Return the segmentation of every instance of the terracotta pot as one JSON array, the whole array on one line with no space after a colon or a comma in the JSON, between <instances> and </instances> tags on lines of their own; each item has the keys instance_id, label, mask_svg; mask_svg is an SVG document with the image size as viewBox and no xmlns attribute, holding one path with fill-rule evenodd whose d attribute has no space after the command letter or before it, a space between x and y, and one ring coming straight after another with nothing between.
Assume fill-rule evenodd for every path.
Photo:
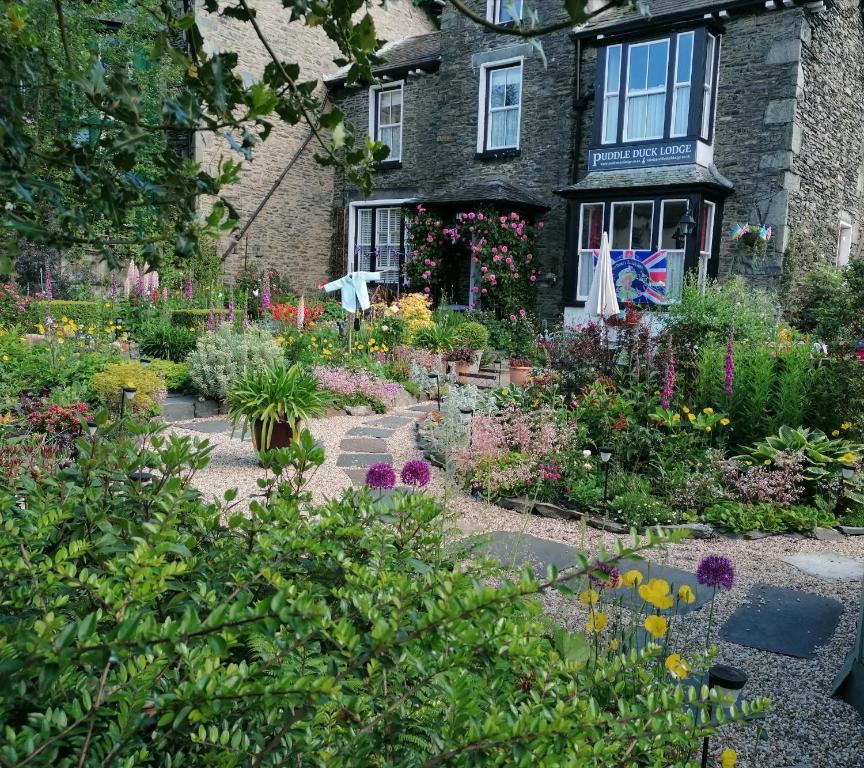
<instances>
[{"instance_id":1,"label":"terracotta pot","mask_svg":"<svg viewBox=\"0 0 864 768\"><path fill-rule=\"evenodd\" d=\"M527 386L531 381L531 374L532 368L529 366L515 366L511 365L509 370L510 372L510 381L511 383L521 387Z\"/></svg>"},{"instance_id":2,"label":"terracotta pot","mask_svg":"<svg viewBox=\"0 0 864 768\"><path fill-rule=\"evenodd\" d=\"M475 374L479 373L481 363L482 355L482 350L474 350L474 360L468 364L468 373Z\"/></svg>"},{"instance_id":3,"label":"terracotta pot","mask_svg":"<svg viewBox=\"0 0 864 768\"><path fill-rule=\"evenodd\" d=\"M269 444L268 449L276 449L288 447L298 424L285 421L279 421L274 424ZM253 445L257 451L261 443L263 422L260 420L256 420L253 425L252 434Z\"/></svg>"},{"instance_id":4,"label":"terracotta pot","mask_svg":"<svg viewBox=\"0 0 864 768\"><path fill-rule=\"evenodd\" d=\"M458 377L463 377L470 373L472 365L471 362L465 361L453 361L450 363L452 370L456 373Z\"/></svg>"}]
</instances>

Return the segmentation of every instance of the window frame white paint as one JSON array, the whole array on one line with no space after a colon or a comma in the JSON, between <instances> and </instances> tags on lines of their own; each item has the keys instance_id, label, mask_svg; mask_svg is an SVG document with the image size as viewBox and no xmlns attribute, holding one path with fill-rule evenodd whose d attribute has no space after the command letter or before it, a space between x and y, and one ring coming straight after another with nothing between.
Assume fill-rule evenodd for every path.
<instances>
[{"instance_id":1,"label":"window frame white paint","mask_svg":"<svg viewBox=\"0 0 864 768\"><path fill-rule=\"evenodd\" d=\"M708 268L712 253L716 220L717 205L713 201L707 200L702 200L702 212L701 216L704 218L706 214L706 210L710 210L710 217L709 222L706 226L706 239L705 246L707 250L703 250L701 242L698 244L697 284L703 292L707 284Z\"/></svg>"},{"instance_id":2,"label":"window frame white paint","mask_svg":"<svg viewBox=\"0 0 864 768\"><path fill-rule=\"evenodd\" d=\"M602 224L605 220L606 206L606 201L597 201L593 202L584 202L580 204L579 225L579 231L577 241L577 255L578 261L577 265L576 288L576 301L586 301L590 290L590 279L584 292L580 292L580 285L585 274L593 274L594 267L593 258L595 249L589 248L583 248L582 237L584 229L585 207L590 206L601 206L601 243L602 241Z\"/></svg>"},{"instance_id":3,"label":"window frame white paint","mask_svg":"<svg viewBox=\"0 0 864 768\"><path fill-rule=\"evenodd\" d=\"M521 122L522 106L524 102L524 56L515 56L509 58L483 63L479 69L478 114L477 151L480 154L486 153L517 150L521 149ZM488 91L489 75L489 70L500 69L518 66L520 70L520 96L518 109L516 145L512 147L491 148L487 144L488 133L491 129L491 122L488 118L487 103L489 99Z\"/></svg>"},{"instance_id":4,"label":"window frame white paint","mask_svg":"<svg viewBox=\"0 0 864 768\"><path fill-rule=\"evenodd\" d=\"M624 117L622 131L622 143L629 143L653 141L665 138L666 118L666 107L669 90L669 60L672 44L670 35L652 40L635 43L628 46L626 78L624 92ZM665 75L663 87L658 86L653 88L647 87L647 79L650 68L650 49L646 61L646 88L632 94L630 87L630 66L632 58L632 52L636 49L665 43L666 50L665 63L664 69ZM663 120L660 134L651 136L641 136L637 138L628 138L629 126L629 104L631 97L643 97L662 94L664 98Z\"/></svg>"},{"instance_id":5,"label":"window frame white paint","mask_svg":"<svg viewBox=\"0 0 864 768\"><path fill-rule=\"evenodd\" d=\"M672 86L672 101L669 132L672 139L686 136L689 125L689 114L692 97L693 63L695 48L695 30L676 34L676 40L675 63L673 71ZM684 133L675 133L675 119L680 89L688 88L687 108ZM684 81L678 81L678 74L681 52L681 39L688 36L691 38L690 47L690 61L688 69L688 79Z\"/></svg>"},{"instance_id":6,"label":"window frame white paint","mask_svg":"<svg viewBox=\"0 0 864 768\"><path fill-rule=\"evenodd\" d=\"M368 134L375 141L379 140L380 125L378 118L380 106L379 96L382 92L399 89L401 98L401 104L399 130L399 143L400 149L399 156L395 157L391 152L384 162L401 162L404 148L404 119L405 95L404 80L386 82L373 85L369 87L369 119ZM388 124L389 128L397 124Z\"/></svg>"},{"instance_id":7,"label":"window frame white paint","mask_svg":"<svg viewBox=\"0 0 864 768\"><path fill-rule=\"evenodd\" d=\"M666 304L674 303L680 300L683 284L685 257L689 236L683 235L684 239L684 244L682 248L665 249L667 254L666 281L664 288L664 295L666 299ZM686 210L691 201L687 198L661 198L657 234L657 250L661 250L663 246L663 234L666 203L683 203ZM676 265L670 270L673 257ZM674 295L670 296L670 286ZM670 271L672 276L670 281Z\"/></svg>"},{"instance_id":8,"label":"window frame white paint","mask_svg":"<svg viewBox=\"0 0 864 768\"><path fill-rule=\"evenodd\" d=\"M711 140L713 123L712 118L714 110L715 95L717 90L714 86L715 65L717 60L719 43L719 37L706 31L705 44L705 62L702 92L702 111L699 132L699 138L707 142ZM709 60L709 42L711 54Z\"/></svg>"},{"instance_id":9,"label":"window frame white paint","mask_svg":"<svg viewBox=\"0 0 864 768\"><path fill-rule=\"evenodd\" d=\"M390 198L391 199L353 201L348 204L348 249L346 255L349 262L347 266L347 272L357 271L355 261L357 241L357 234L356 230L358 214L358 209L389 208L397 207L402 209L411 198ZM407 223L409 218L405 215L405 240L403 244L405 251L405 257L407 260ZM395 282L385 280L384 282Z\"/></svg>"},{"instance_id":10,"label":"window frame white paint","mask_svg":"<svg viewBox=\"0 0 864 768\"><path fill-rule=\"evenodd\" d=\"M619 44L607 46L605 51L603 93L601 132L601 144L617 144L619 118L621 111L621 83L623 64L623 45ZM610 59L609 52L617 48L618 56L618 73L617 86L614 91L609 91L609 69ZM608 116L608 105L612 98L617 99L614 123L613 135L611 140L607 140Z\"/></svg>"},{"instance_id":11,"label":"window frame white paint","mask_svg":"<svg viewBox=\"0 0 864 768\"><path fill-rule=\"evenodd\" d=\"M487 16L494 24L504 25L514 23L522 20L524 12L524 0L491 0L491 14L487 12ZM518 1L518 16L502 21L501 16L502 10L507 10L506 5L512 1L515 7Z\"/></svg>"}]
</instances>

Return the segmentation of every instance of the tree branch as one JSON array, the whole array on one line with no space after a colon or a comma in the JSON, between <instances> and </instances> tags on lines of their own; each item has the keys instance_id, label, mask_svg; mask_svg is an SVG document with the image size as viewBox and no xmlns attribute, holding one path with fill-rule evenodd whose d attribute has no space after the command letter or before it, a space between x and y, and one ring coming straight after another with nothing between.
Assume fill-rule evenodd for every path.
<instances>
[{"instance_id":1,"label":"tree branch","mask_svg":"<svg viewBox=\"0 0 864 768\"><path fill-rule=\"evenodd\" d=\"M563 21L539 27L526 28L521 25L502 25L490 20L469 8L460 0L449 0L453 7L465 16L484 28L497 33L527 39L538 37L575 26L577 22L569 18ZM591 12L584 15L584 20L588 20L622 3L611 1Z\"/></svg>"},{"instance_id":2,"label":"tree branch","mask_svg":"<svg viewBox=\"0 0 864 768\"><path fill-rule=\"evenodd\" d=\"M72 70L72 60L70 52L68 37L65 23L65 19L62 6L62 0L54 0L54 4L58 20L58 25L67 66Z\"/></svg>"}]
</instances>

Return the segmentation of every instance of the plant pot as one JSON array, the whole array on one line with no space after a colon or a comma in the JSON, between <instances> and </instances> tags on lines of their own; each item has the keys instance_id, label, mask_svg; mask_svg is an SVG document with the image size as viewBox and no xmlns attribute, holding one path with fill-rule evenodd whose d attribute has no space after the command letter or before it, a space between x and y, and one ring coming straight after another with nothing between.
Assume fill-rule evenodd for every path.
<instances>
[{"instance_id":1,"label":"plant pot","mask_svg":"<svg viewBox=\"0 0 864 768\"><path fill-rule=\"evenodd\" d=\"M532 369L530 366L516 365L515 366L511 364L509 369L510 375L510 383L522 387L527 386L531 381L531 373Z\"/></svg>"},{"instance_id":2,"label":"plant pot","mask_svg":"<svg viewBox=\"0 0 864 768\"><path fill-rule=\"evenodd\" d=\"M475 374L479 373L482 358L483 350L474 350L474 360L468 364L468 373Z\"/></svg>"},{"instance_id":3,"label":"plant pot","mask_svg":"<svg viewBox=\"0 0 864 768\"><path fill-rule=\"evenodd\" d=\"M273 428L268 449L278 449L288 447L297 428L297 424L286 421L277 421L273 426ZM263 423L261 420L256 420L253 425L252 432L252 441L256 451L260 451Z\"/></svg>"},{"instance_id":4,"label":"plant pot","mask_svg":"<svg viewBox=\"0 0 864 768\"><path fill-rule=\"evenodd\" d=\"M464 377L471 372L472 363L468 361L452 361L450 364L454 372L460 377Z\"/></svg>"}]
</instances>

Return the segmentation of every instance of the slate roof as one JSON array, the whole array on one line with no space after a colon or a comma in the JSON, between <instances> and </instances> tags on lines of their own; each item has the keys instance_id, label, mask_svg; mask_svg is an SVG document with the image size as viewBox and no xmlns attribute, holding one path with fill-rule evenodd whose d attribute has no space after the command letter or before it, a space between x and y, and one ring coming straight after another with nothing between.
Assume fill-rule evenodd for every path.
<instances>
[{"instance_id":1,"label":"slate roof","mask_svg":"<svg viewBox=\"0 0 864 768\"><path fill-rule=\"evenodd\" d=\"M615 171L597 171L587 174L583 179L555 192L563 196L582 196L585 192L604 191L627 188L635 189L654 187L693 186L701 185L714 188L728 193L734 190L734 185L712 165L707 168L696 164L633 169Z\"/></svg>"},{"instance_id":2,"label":"slate roof","mask_svg":"<svg viewBox=\"0 0 864 768\"><path fill-rule=\"evenodd\" d=\"M377 75L397 70L406 70L433 64L437 66L441 59L441 32L436 31L422 35L404 38L385 44L377 54L385 61L373 68L373 73ZM346 66L324 79L327 84L338 84L344 81L350 66Z\"/></svg>"},{"instance_id":3,"label":"slate roof","mask_svg":"<svg viewBox=\"0 0 864 768\"><path fill-rule=\"evenodd\" d=\"M432 205L440 205L485 202L495 203L536 210L546 210L551 207L541 199L521 188L502 180L493 181L462 185L458 187L442 190L426 196L419 196L417 201Z\"/></svg>"}]
</instances>

